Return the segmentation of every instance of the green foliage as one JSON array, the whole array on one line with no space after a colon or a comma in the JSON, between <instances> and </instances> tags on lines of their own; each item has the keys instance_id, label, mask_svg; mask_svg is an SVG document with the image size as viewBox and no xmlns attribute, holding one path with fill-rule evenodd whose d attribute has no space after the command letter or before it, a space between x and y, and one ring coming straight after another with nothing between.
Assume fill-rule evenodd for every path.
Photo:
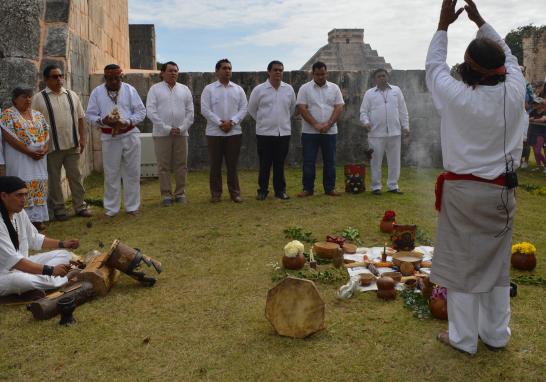
<instances>
[{"instance_id":1,"label":"green foliage","mask_svg":"<svg viewBox=\"0 0 546 382\"><path fill-rule=\"evenodd\" d=\"M284 233L286 238L294 240L298 240L302 242L313 243L315 243L318 239L314 238L311 232L304 232L304 231L301 227L297 226L292 226L282 231Z\"/></svg>"},{"instance_id":2,"label":"green foliage","mask_svg":"<svg viewBox=\"0 0 546 382\"><path fill-rule=\"evenodd\" d=\"M347 227L342 231L340 235L350 242L352 242L358 246L362 246L363 244L360 237L360 232L355 228L351 227Z\"/></svg>"},{"instance_id":3,"label":"green foliage","mask_svg":"<svg viewBox=\"0 0 546 382\"><path fill-rule=\"evenodd\" d=\"M305 267L302 269L297 271L284 269L277 263L273 263L273 270L271 278L273 282L279 281L289 276L305 279L327 284L341 284L348 280L348 274L345 268L329 268L313 270L313 269Z\"/></svg>"},{"instance_id":4,"label":"green foliage","mask_svg":"<svg viewBox=\"0 0 546 382\"><path fill-rule=\"evenodd\" d=\"M408 309L413 312L414 317L421 319L428 319L432 317L430 311L428 300L424 297L420 291L406 288L408 289L401 290L400 295L404 301L404 306Z\"/></svg>"},{"instance_id":5,"label":"green foliage","mask_svg":"<svg viewBox=\"0 0 546 382\"><path fill-rule=\"evenodd\" d=\"M431 246L433 245L433 241L426 230L425 230L417 225L416 232L416 239L415 244L418 245Z\"/></svg>"},{"instance_id":6,"label":"green foliage","mask_svg":"<svg viewBox=\"0 0 546 382\"><path fill-rule=\"evenodd\" d=\"M539 196L546 196L546 187L544 187L534 184L524 184L519 184L519 188L523 189L523 190Z\"/></svg>"},{"instance_id":7,"label":"green foliage","mask_svg":"<svg viewBox=\"0 0 546 382\"><path fill-rule=\"evenodd\" d=\"M539 27L532 24L521 26L512 30L506 35L505 40L506 44L511 48L512 54L518 58L518 61L522 66L523 62L523 45L522 41L523 37L527 37L534 33L543 31L546 27L545 25Z\"/></svg>"},{"instance_id":8,"label":"green foliage","mask_svg":"<svg viewBox=\"0 0 546 382\"><path fill-rule=\"evenodd\" d=\"M543 277L538 275L522 275L512 278L512 281L516 282L518 284L529 285L546 286L546 278Z\"/></svg>"}]
</instances>

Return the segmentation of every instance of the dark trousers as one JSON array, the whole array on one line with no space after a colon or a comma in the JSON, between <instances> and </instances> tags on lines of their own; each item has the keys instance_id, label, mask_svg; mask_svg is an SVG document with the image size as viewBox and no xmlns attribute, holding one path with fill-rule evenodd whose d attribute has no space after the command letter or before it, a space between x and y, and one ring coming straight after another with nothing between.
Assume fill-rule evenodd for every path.
<instances>
[{"instance_id":1,"label":"dark trousers","mask_svg":"<svg viewBox=\"0 0 546 382\"><path fill-rule=\"evenodd\" d=\"M222 164L225 157L227 172L227 184L229 192L232 197L240 195L240 190L237 172L237 167L242 139L242 134L228 136L207 136L207 140L210 165L210 191L212 196L220 196L222 193Z\"/></svg>"},{"instance_id":2,"label":"dark trousers","mask_svg":"<svg viewBox=\"0 0 546 382\"><path fill-rule=\"evenodd\" d=\"M259 159L259 171L258 182L259 188L258 192L264 193L268 193L270 171L273 166L273 186L275 195L282 195L286 190L286 184L284 172L284 163L289 149L290 135L284 136L274 136L256 135L257 143L257 151Z\"/></svg>"},{"instance_id":3,"label":"dark trousers","mask_svg":"<svg viewBox=\"0 0 546 382\"><path fill-rule=\"evenodd\" d=\"M321 149L323 160L323 185L325 193L335 190L336 176L336 170L335 166L336 158L336 134L309 134L303 133L301 138L303 151L303 175L302 180L303 186L303 190L310 192L314 192L314 184L316 173L316 160L319 148Z\"/></svg>"}]
</instances>

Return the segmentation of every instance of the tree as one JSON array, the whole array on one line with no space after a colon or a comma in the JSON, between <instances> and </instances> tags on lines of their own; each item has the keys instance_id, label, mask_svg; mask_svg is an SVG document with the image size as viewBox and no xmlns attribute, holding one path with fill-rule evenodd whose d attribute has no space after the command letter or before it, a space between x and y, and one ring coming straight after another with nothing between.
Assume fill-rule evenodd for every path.
<instances>
[{"instance_id":1,"label":"tree","mask_svg":"<svg viewBox=\"0 0 546 382\"><path fill-rule=\"evenodd\" d=\"M539 33L546 29L546 25L541 26L539 27L532 24L527 25L519 27L510 31L506 36L505 39L506 44L509 46L513 54L518 58L518 61L522 66L523 62L523 45L522 41L524 37L527 37L538 32Z\"/></svg>"}]
</instances>

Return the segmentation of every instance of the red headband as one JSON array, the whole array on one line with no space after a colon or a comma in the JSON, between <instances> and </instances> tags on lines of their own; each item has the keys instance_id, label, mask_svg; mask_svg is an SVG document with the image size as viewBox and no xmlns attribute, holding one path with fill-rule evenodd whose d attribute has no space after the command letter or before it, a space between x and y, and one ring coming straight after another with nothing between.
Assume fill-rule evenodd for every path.
<instances>
[{"instance_id":1,"label":"red headband","mask_svg":"<svg viewBox=\"0 0 546 382\"><path fill-rule=\"evenodd\" d=\"M506 69L504 65L497 68L492 69L488 69L483 67L479 64L469 55L468 51L466 51L464 57L464 62L468 64L472 70L481 74L482 74L483 78L491 77L497 75L506 75Z\"/></svg>"},{"instance_id":2,"label":"red headband","mask_svg":"<svg viewBox=\"0 0 546 382\"><path fill-rule=\"evenodd\" d=\"M114 75L114 76L116 75L120 76L123 75L123 71L121 68L118 68L114 69L106 69L104 70L104 74L105 76Z\"/></svg>"}]
</instances>

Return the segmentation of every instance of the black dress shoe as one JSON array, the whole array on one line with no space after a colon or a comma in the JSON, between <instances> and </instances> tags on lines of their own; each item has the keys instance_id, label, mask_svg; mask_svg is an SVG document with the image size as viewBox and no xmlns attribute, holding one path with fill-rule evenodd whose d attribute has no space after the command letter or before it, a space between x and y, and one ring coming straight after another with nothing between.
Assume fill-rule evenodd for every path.
<instances>
[{"instance_id":1,"label":"black dress shoe","mask_svg":"<svg viewBox=\"0 0 546 382\"><path fill-rule=\"evenodd\" d=\"M268 196L267 192L262 192L258 191L256 198L256 200L262 201L266 199L267 199L267 194Z\"/></svg>"},{"instance_id":2,"label":"black dress shoe","mask_svg":"<svg viewBox=\"0 0 546 382\"><path fill-rule=\"evenodd\" d=\"M275 197L281 200L287 200L291 198L284 192L281 193L277 194L276 193Z\"/></svg>"},{"instance_id":3,"label":"black dress shoe","mask_svg":"<svg viewBox=\"0 0 546 382\"><path fill-rule=\"evenodd\" d=\"M381 190L375 190L371 191L372 194L375 195L381 195Z\"/></svg>"},{"instance_id":4,"label":"black dress shoe","mask_svg":"<svg viewBox=\"0 0 546 382\"><path fill-rule=\"evenodd\" d=\"M401 195L404 194L401 190L400 192L400 189L396 188L398 189L388 190L387 192Z\"/></svg>"}]
</instances>

